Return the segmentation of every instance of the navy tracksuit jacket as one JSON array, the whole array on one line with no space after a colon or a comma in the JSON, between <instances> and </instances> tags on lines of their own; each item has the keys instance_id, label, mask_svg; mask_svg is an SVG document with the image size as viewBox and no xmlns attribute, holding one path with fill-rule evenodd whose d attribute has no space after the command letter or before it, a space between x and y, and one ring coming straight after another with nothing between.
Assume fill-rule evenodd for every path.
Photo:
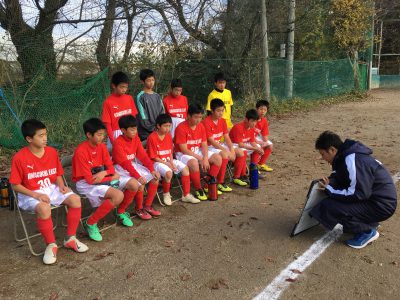
<instances>
[{"instance_id":1,"label":"navy tracksuit jacket","mask_svg":"<svg viewBox=\"0 0 400 300\"><path fill-rule=\"evenodd\" d=\"M326 189L328 197L311 210L311 215L330 230L338 223L343 225L344 232L358 233L368 231L377 226L379 222L387 219L393 215L396 209L397 203L397 195L395 186L389 173L380 162L371 156L372 150L359 142L347 139L340 147L332 163L332 173L329 178L330 182Z\"/></svg>"}]
</instances>

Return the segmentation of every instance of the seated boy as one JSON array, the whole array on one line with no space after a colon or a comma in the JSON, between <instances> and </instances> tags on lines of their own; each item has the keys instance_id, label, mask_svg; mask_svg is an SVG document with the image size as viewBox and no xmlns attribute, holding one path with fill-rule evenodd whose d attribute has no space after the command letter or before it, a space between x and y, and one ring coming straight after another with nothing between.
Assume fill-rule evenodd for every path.
<instances>
[{"instance_id":1,"label":"seated boy","mask_svg":"<svg viewBox=\"0 0 400 300\"><path fill-rule=\"evenodd\" d=\"M261 157L258 163L258 168L263 171L270 172L274 170L264 163L268 160L270 155L273 150L273 144L268 138L269 134L269 130L268 121L266 117L269 107L269 102L266 100L260 100L256 103L256 107L259 118L254 128L256 136L256 143L259 144L264 151L264 153Z\"/></svg>"},{"instance_id":2,"label":"seated boy","mask_svg":"<svg viewBox=\"0 0 400 300\"><path fill-rule=\"evenodd\" d=\"M131 115L120 117L119 124L120 128L123 134L116 139L113 145L112 158L115 164L115 169L120 175L122 180L129 180L133 178L135 179L140 187L136 195L136 213L142 220L148 220L152 218L152 216L159 216L161 215L160 211L155 210L152 206L154 198L157 192L160 175L157 171L154 170L154 165L147 155L137 134L137 120ZM143 193L144 185L148 183L147 197L143 206Z\"/></svg>"},{"instance_id":3,"label":"seated boy","mask_svg":"<svg viewBox=\"0 0 400 300\"><path fill-rule=\"evenodd\" d=\"M186 96L182 95L182 83L180 79L172 79L170 86L170 93L163 100L164 108L166 113L171 116L172 120L172 126L170 132L173 139L174 137L176 128L181 122L185 121L187 117L188 103Z\"/></svg>"},{"instance_id":4,"label":"seated boy","mask_svg":"<svg viewBox=\"0 0 400 300\"><path fill-rule=\"evenodd\" d=\"M188 119L177 126L175 134L175 146L176 158L189 167L190 173L190 178L196 191L195 194L199 200L207 200L208 198L201 186L199 164L204 172L208 172L209 176L217 177L222 162L222 158L219 153L208 150L206 133L204 127L201 123L202 117L204 112L201 106L197 104L191 104L188 109Z\"/></svg>"},{"instance_id":5,"label":"seated boy","mask_svg":"<svg viewBox=\"0 0 400 300\"><path fill-rule=\"evenodd\" d=\"M87 197L92 207L96 208L92 214L84 223L85 228L90 238L95 241L102 241L102 236L97 225L100 220L108 214L111 210L120 205L125 195L118 189L119 185L119 176L115 171L106 146L103 142L105 135L105 126L100 119L92 118L84 122L83 129L87 140L78 145L74 152L72 160L72 179L76 184L76 188L79 193ZM126 226L132 226L133 224L122 222Z\"/></svg>"},{"instance_id":6,"label":"seated boy","mask_svg":"<svg viewBox=\"0 0 400 300\"><path fill-rule=\"evenodd\" d=\"M212 100L216 98L220 99L224 102L225 106L225 110L223 116L227 123L228 129L232 128L233 125L231 119L231 108L233 105L233 101L231 93L231 91L225 88L226 86L226 79L223 73L221 72L220 72L215 75L214 80L215 87L213 91L209 94L207 101L206 108L207 111L211 112L210 104Z\"/></svg>"},{"instance_id":7,"label":"seated boy","mask_svg":"<svg viewBox=\"0 0 400 300\"><path fill-rule=\"evenodd\" d=\"M218 174L217 180L218 184L218 189L222 192L230 192L233 190L224 182L225 178L226 169L228 162L228 160L235 161L236 153L240 156L244 157L244 154L242 150L237 148L235 149L229 136L226 120L222 118L225 109L224 106L224 102L220 99L213 99L210 104L211 114L203 120L202 124L203 124L206 131L207 138L209 151L216 152L220 154L222 158L221 168Z\"/></svg>"},{"instance_id":8,"label":"seated boy","mask_svg":"<svg viewBox=\"0 0 400 300\"><path fill-rule=\"evenodd\" d=\"M183 189L182 202L197 203L201 202L190 193L190 183L189 170L187 166L181 162L173 158L173 144L171 134L169 133L172 123L171 117L167 114L160 114L156 120L156 131L150 134L147 140L147 151L149 158L155 161L154 166L155 170L160 173L163 178L163 202L168 206L172 204L170 192L171 178L172 180L173 173L177 174L181 173L181 180Z\"/></svg>"},{"instance_id":9,"label":"seated boy","mask_svg":"<svg viewBox=\"0 0 400 300\"><path fill-rule=\"evenodd\" d=\"M315 147L321 155L322 159L332 165L332 172L329 178L324 177L320 184L325 191L328 197L313 208L310 214L331 231L339 222L343 227L343 231L355 234L354 238L346 241L348 246L359 249L364 247L379 237L377 229L379 222L386 220L394 214L397 204L397 195L395 186L392 178L381 162L371 156L372 150L357 141L347 139L343 142L337 134L326 130L316 140Z\"/></svg>"},{"instance_id":10,"label":"seated boy","mask_svg":"<svg viewBox=\"0 0 400 300\"><path fill-rule=\"evenodd\" d=\"M141 141L146 141L147 137L155 130L156 123L155 121L158 115L164 112L163 102L162 101L161 96L153 91L155 83L155 75L153 71L149 69L144 69L140 71L140 79L143 84L143 90L137 95L136 100L136 105L138 109L137 121L138 125L137 129L139 137Z\"/></svg>"},{"instance_id":11,"label":"seated boy","mask_svg":"<svg viewBox=\"0 0 400 300\"><path fill-rule=\"evenodd\" d=\"M107 143L108 149L111 149L111 145L118 136L122 134L120 130L118 125L118 121L121 116L130 114L136 117L137 113L137 110L131 95L126 94L129 84L129 78L125 73L121 72L117 72L111 77L111 82L112 94L103 102L102 120L106 127L108 138Z\"/></svg>"},{"instance_id":12,"label":"seated boy","mask_svg":"<svg viewBox=\"0 0 400 300\"><path fill-rule=\"evenodd\" d=\"M263 150L255 141L255 135L254 128L259 118L257 111L255 109L251 109L246 112L245 119L239 123L234 125L229 134L230 137L233 143L234 147L239 147L243 151L247 153L244 156L244 164L243 161L234 164L238 166L237 170L235 167L234 178L234 183L240 186L246 186L248 183L248 178L246 175L246 156L251 155L250 159L252 163L258 164L261 155L265 154ZM238 155L236 160L240 159ZM240 166L242 167L239 173Z\"/></svg>"},{"instance_id":13,"label":"seated boy","mask_svg":"<svg viewBox=\"0 0 400 300\"><path fill-rule=\"evenodd\" d=\"M79 223L81 215L81 204L80 197L72 192L69 188L65 186L62 176L63 170L57 152L54 148L47 146L47 133L46 126L41 122L34 119L23 121L21 128L22 134L28 144L14 155L11 168L10 181L15 192L18 193L18 205L22 210L35 212L37 217L37 226L47 245L43 259L43 264L55 264L58 250L56 243L51 215L51 206L65 205L68 207L67 220L67 228L66 237L64 240L64 247L72 249L77 252L86 252L89 248L76 238L76 233Z\"/></svg>"}]
</instances>

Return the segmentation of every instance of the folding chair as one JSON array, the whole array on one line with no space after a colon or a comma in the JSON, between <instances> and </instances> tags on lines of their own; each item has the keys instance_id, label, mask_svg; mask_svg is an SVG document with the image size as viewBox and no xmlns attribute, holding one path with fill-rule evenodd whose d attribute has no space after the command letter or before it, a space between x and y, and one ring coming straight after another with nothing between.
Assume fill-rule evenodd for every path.
<instances>
[{"instance_id":1,"label":"folding chair","mask_svg":"<svg viewBox=\"0 0 400 300\"><path fill-rule=\"evenodd\" d=\"M65 172L66 167L67 168L68 168L72 167L72 155L68 155L61 158L61 164ZM115 226L117 224L116 209L114 209L114 213L113 214L115 217L113 222L107 225L101 226L101 228L99 228L100 232L104 231L110 228ZM83 223L86 219L88 219L90 215L82 217L81 216L80 223L81 227L86 233ZM65 174L64 172L63 179L64 183L66 186L71 188L66 178ZM82 200L83 200L88 198L80 194L80 196ZM66 208L66 211L68 211L68 208ZM83 204L83 202L80 203Z\"/></svg>"},{"instance_id":2,"label":"folding chair","mask_svg":"<svg viewBox=\"0 0 400 300\"><path fill-rule=\"evenodd\" d=\"M14 237L16 242L22 242L26 241L29 247L30 251L34 256L38 256L43 255L44 251L40 252L36 252L33 248L31 240L36 237L41 236L41 233L30 233L25 219L24 218L24 214L35 215L35 212L30 212L24 211L19 207L18 202L18 194L12 189L14 205ZM62 205L60 206L52 206L51 209L52 212L55 211L55 222L53 222L53 231L57 228L59 220L59 208L66 208ZM21 237L18 233L18 218L19 218L24 235Z\"/></svg>"}]
</instances>

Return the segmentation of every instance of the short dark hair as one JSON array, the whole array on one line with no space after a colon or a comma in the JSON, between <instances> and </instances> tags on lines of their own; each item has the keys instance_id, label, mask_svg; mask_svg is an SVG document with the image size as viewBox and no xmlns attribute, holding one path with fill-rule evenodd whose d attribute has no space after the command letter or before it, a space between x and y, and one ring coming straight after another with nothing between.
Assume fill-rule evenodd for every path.
<instances>
[{"instance_id":1,"label":"short dark hair","mask_svg":"<svg viewBox=\"0 0 400 300\"><path fill-rule=\"evenodd\" d=\"M172 123L172 119L170 115L163 113L165 114L160 114L156 119L156 125L162 126L164 124L168 123Z\"/></svg>"},{"instance_id":2,"label":"short dark hair","mask_svg":"<svg viewBox=\"0 0 400 300\"><path fill-rule=\"evenodd\" d=\"M219 72L217 73L216 73L214 77L214 81L215 83L219 81L226 81L226 79L223 72Z\"/></svg>"},{"instance_id":3,"label":"short dark hair","mask_svg":"<svg viewBox=\"0 0 400 300\"><path fill-rule=\"evenodd\" d=\"M33 138L37 131L42 129L46 129L46 128L45 124L38 120L34 119L28 119L23 122L21 126L21 131L24 138L25 140L27 136L28 137Z\"/></svg>"},{"instance_id":4,"label":"short dark hair","mask_svg":"<svg viewBox=\"0 0 400 300\"><path fill-rule=\"evenodd\" d=\"M181 79L176 78L176 79L171 80L171 81L170 85L172 89L178 87L182 87L182 83Z\"/></svg>"},{"instance_id":5,"label":"short dark hair","mask_svg":"<svg viewBox=\"0 0 400 300\"><path fill-rule=\"evenodd\" d=\"M211 111L213 111L220 107L225 107L225 106L224 102L220 99L218 98L214 98L216 99L212 99L210 103L210 107Z\"/></svg>"},{"instance_id":6,"label":"short dark hair","mask_svg":"<svg viewBox=\"0 0 400 300\"><path fill-rule=\"evenodd\" d=\"M259 117L257 111L255 109L251 109L247 111L245 115L245 118L249 120L259 120Z\"/></svg>"},{"instance_id":7,"label":"short dark hair","mask_svg":"<svg viewBox=\"0 0 400 300\"><path fill-rule=\"evenodd\" d=\"M92 136L93 135L98 131L104 129L106 129L106 127L102 121L100 119L96 118L93 118L89 119L83 123L83 128L85 135L89 132Z\"/></svg>"},{"instance_id":8,"label":"short dark hair","mask_svg":"<svg viewBox=\"0 0 400 300\"><path fill-rule=\"evenodd\" d=\"M151 77L155 77L155 74L153 70L149 69L142 69L140 72L139 77L141 81L145 81L147 78Z\"/></svg>"},{"instance_id":9,"label":"short dark hair","mask_svg":"<svg viewBox=\"0 0 400 300\"><path fill-rule=\"evenodd\" d=\"M113 84L116 86L117 86L122 83L130 84L129 83L129 78L127 74L121 71L118 71L112 75L111 82Z\"/></svg>"},{"instance_id":10,"label":"short dark hair","mask_svg":"<svg viewBox=\"0 0 400 300\"><path fill-rule=\"evenodd\" d=\"M267 100L258 100L256 104L256 107L257 109L263 106L266 106L268 110L269 108L269 101Z\"/></svg>"},{"instance_id":11,"label":"short dark hair","mask_svg":"<svg viewBox=\"0 0 400 300\"><path fill-rule=\"evenodd\" d=\"M120 118L118 122L120 129L127 129L130 127L137 127L137 122L136 118L132 115L128 114L130 115L125 115Z\"/></svg>"},{"instance_id":12,"label":"short dark hair","mask_svg":"<svg viewBox=\"0 0 400 300\"><path fill-rule=\"evenodd\" d=\"M188 115L193 116L191 115L198 114L203 114L204 112L204 111L203 107L199 104L190 104L188 108Z\"/></svg>"},{"instance_id":13,"label":"short dark hair","mask_svg":"<svg viewBox=\"0 0 400 300\"><path fill-rule=\"evenodd\" d=\"M324 132L320 134L315 143L315 148L318 150L327 150L331 147L333 147L337 149L343 144L343 142L340 137L336 133L329 131L324 131Z\"/></svg>"}]
</instances>

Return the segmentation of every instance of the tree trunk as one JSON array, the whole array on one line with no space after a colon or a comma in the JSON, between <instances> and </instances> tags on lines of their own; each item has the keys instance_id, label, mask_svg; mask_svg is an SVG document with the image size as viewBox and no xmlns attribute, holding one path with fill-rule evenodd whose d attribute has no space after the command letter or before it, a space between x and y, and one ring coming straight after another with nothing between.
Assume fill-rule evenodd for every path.
<instances>
[{"instance_id":1,"label":"tree trunk","mask_svg":"<svg viewBox=\"0 0 400 300\"><path fill-rule=\"evenodd\" d=\"M353 69L354 79L354 87L356 91L360 90L360 80L359 75L358 58L358 52L356 49L353 53L353 58L352 56L353 61L352 65Z\"/></svg>"},{"instance_id":2,"label":"tree trunk","mask_svg":"<svg viewBox=\"0 0 400 300\"><path fill-rule=\"evenodd\" d=\"M294 61L294 41L295 19L295 0L289 0L289 4L288 25L288 45L286 70L285 83L285 98L293 98L293 86L294 82L293 77L294 77L293 73Z\"/></svg>"},{"instance_id":3,"label":"tree trunk","mask_svg":"<svg viewBox=\"0 0 400 300\"><path fill-rule=\"evenodd\" d=\"M261 12L262 29L263 59L263 69L264 85L265 95L268 100L270 100L270 85L269 64L268 43L267 17L266 14L266 5L265 0L261 0Z\"/></svg>"},{"instance_id":4,"label":"tree trunk","mask_svg":"<svg viewBox=\"0 0 400 300\"><path fill-rule=\"evenodd\" d=\"M106 20L105 22L99 38L96 50L96 57L101 71L105 69L105 68L109 67L110 63L111 43L113 26L116 8L116 0L108 0L107 5Z\"/></svg>"}]
</instances>

